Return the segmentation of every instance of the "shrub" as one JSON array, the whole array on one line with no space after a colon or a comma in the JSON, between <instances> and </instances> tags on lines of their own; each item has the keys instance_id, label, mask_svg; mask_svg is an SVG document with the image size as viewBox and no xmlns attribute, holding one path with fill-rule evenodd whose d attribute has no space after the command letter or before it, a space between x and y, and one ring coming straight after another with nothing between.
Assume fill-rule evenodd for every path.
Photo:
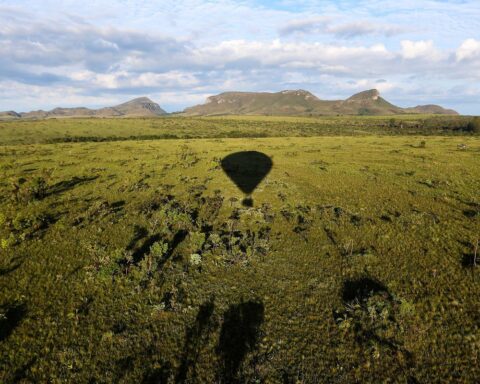
<instances>
[{"instance_id":1,"label":"shrub","mask_svg":"<svg viewBox=\"0 0 480 384\"><path fill-rule=\"evenodd\" d=\"M191 252L195 253L201 251L205 242L206 238L205 234L201 232L191 232L189 235L189 247L191 251Z\"/></svg>"},{"instance_id":2,"label":"shrub","mask_svg":"<svg viewBox=\"0 0 480 384\"><path fill-rule=\"evenodd\" d=\"M0 242L0 249L3 249L4 250L8 248L9 247L9 243L8 239L1 239Z\"/></svg>"},{"instance_id":3,"label":"shrub","mask_svg":"<svg viewBox=\"0 0 480 384\"><path fill-rule=\"evenodd\" d=\"M473 120L468 123L467 127L467 131L473 133L480 133L480 117L474 117Z\"/></svg>"},{"instance_id":4,"label":"shrub","mask_svg":"<svg viewBox=\"0 0 480 384\"><path fill-rule=\"evenodd\" d=\"M51 214L47 212L43 213L29 212L31 213L18 213L16 217L12 221L13 230L19 234L21 238L29 238L38 233L46 229L55 222L55 217Z\"/></svg>"},{"instance_id":5,"label":"shrub","mask_svg":"<svg viewBox=\"0 0 480 384\"><path fill-rule=\"evenodd\" d=\"M23 203L27 203L36 200L40 200L47 196L48 192L48 185L46 180L42 177L37 177L29 181L23 178L19 178L11 181L11 193L12 197L15 202Z\"/></svg>"},{"instance_id":6,"label":"shrub","mask_svg":"<svg viewBox=\"0 0 480 384\"><path fill-rule=\"evenodd\" d=\"M47 194L48 186L46 180L42 177L35 177L37 178L33 179L29 187L30 196L34 199L43 199Z\"/></svg>"},{"instance_id":7,"label":"shrub","mask_svg":"<svg viewBox=\"0 0 480 384\"><path fill-rule=\"evenodd\" d=\"M200 255L196 253L190 255L190 263L193 265L197 266L201 264L202 260L202 259L201 255Z\"/></svg>"},{"instance_id":8,"label":"shrub","mask_svg":"<svg viewBox=\"0 0 480 384\"><path fill-rule=\"evenodd\" d=\"M155 242L150 248L150 254L156 259L162 259L167 252L168 250L168 244L163 242Z\"/></svg>"}]
</instances>

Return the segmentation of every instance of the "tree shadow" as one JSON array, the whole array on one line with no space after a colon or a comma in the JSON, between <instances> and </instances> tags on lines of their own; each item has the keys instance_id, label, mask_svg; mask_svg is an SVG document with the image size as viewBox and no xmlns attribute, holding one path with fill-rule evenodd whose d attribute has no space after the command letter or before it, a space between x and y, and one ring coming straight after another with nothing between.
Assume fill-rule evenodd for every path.
<instances>
[{"instance_id":1,"label":"tree shadow","mask_svg":"<svg viewBox=\"0 0 480 384\"><path fill-rule=\"evenodd\" d=\"M4 315L0 319L0 342L1 342L8 338L14 330L21 322L25 316L27 312L27 306L23 303L10 303L2 305L0 311Z\"/></svg>"},{"instance_id":2,"label":"tree shadow","mask_svg":"<svg viewBox=\"0 0 480 384\"><path fill-rule=\"evenodd\" d=\"M162 268L165 263L171 258L174 252L180 243L184 241L187 236L189 232L187 230L181 229L175 233L175 234L172 240L169 245L169 248L167 253L159 265L159 268Z\"/></svg>"},{"instance_id":3,"label":"tree shadow","mask_svg":"<svg viewBox=\"0 0 480 384\"><path fill-rule=\"evenodd\" d=\"M243 151L230 154L221 160L221 166L223 170L227 175L247 197L243 203L246 206L253 206L253 200L249 197L255 189L270 171L273 165L273 163L270 157L263 153L255 151Z\"/></svg>"},{"instance_id":4,"label":"tree shadow","mask_svg":"<svg viewBox=\"0 0 480 384\"><path fill-rule=\"evenodd\" d=\"M342 290L342 300L347 303L357 300L360 302L364 301L374 294L381 293L385 293L391 299L391 295L386 287L380 282L367 277L364 277L356 280L348 280L344 282Z\"/></svg>"},{"instance_id":5,"label":"tree shadow","mask_svg":"<svg viewBox=\"0 0 480 384\"><path fill-rule=\"evenodd\" d=\"M140 247L135 250L132 255L133 259L133 263L136 265L150 252L150 248L152 247L154 243L158 242L161 238L159 234L156 234L151 236L147 237Z\"/></svg>"},{"instance_id":6,"label":"tree shadow","mask_svg":"<svg viewBox=\"0 0 480 384\"><path fill-rule=\"evenodd\" d=\"M201 305L194 323L186 332L185 342L180 366L175 377L175 383L196 382L196 365L202 347L207 341L211 333L215 329L216 324L213 318L214 310L214 300L213 298Z\"/></svg>"},{"instance_id":7,"label":"tree shadow","mask_svg":"<svg viewBox=\"0 0 480 384\"><path fill-rule=\"evenodd\" d=\"M72 189L77 186L94 180L98 178L98 176L87 176L79 177L75 176L69 180L64 180L57 183L48 188L47 196L58 194L65 192Z\"/></svg>"},{"instance_id":8,"label":"tree shadow","mask_svg":"<svg viewBox=\"0 0 480 384\"><path fill-rule=\"evenodd\" d=\"M478 265L480 265L480 256L476 256L473 251L472 253L464 253L462 258L462 262L461 263L464 268L474 268Z\"/></svg>"},{"instance_id":9,"label":"tree shadow","mask_svg":"<svg viewBox=\"0 0 480 384\"><path fill-rule=\"evenodd\" d=\"M23 264L24 260L17 256L17 257L12 258L9 263L10 265L6 267L0 267L0 277L3 276L7 275L15 271L16 270Z\"/></svg>"},{"instance_id":10,"label":"tree shadow","mask_svg":"<svg viewBox=\"0 0 480 384\"><path fill-rule=\"evenodd\" d=\"M134 228L134 235L126 249L134 252L132 254L133 263L136 265L143 260L146 255L150 252L150 248L157 242L163 239L159 234L148 236L148 231L144 227L136 226ZM188 231L181 229L176 232L169 244L167 253L163 257L158 264L160 270L166 262L171 258L176 248L188 235ZM143 243L139 246L135 246L143 239L144 239Z\"/></svg>"},{"instance_id":11,"label":"tree shadow","mask_svg":"<svg viewBox=\"0 0 480 384\"><path fill-rule=\"evenodd\" d=\"M223 383L242 383L246 381L242 376L238 374L239 369L247 354L251 351L255 350L259 337L260 331L260 327L264 319L264 307L263 303L254 301L247 302L233 305L225 312L218 345L217 348L217 354L221 360L220 371L216 381Z\"/></svg>"},{"instance_id":12,"label":"tree shadow","mask_svg":"<svg viewBox=\"0 0 480 384\"><path fill-rule=\"evenodd\" d=\"M160 368L154 369L147 373L142 380L141 384L164 384L169 383L169 379L172 374L173 368L171 364L167 362Z\"/></svg>"},{"instance_id":13,"label":"tree shadow","mask_svg":"<svg viewBox=\"0 0 480 384\"><path fill-rule=\"evenodd\" d=\"M357 279L345 281L342 288L342 298L345 310L342 312L334 312L334 316L337 321L342 321L347 319L351 322L356 341L367 347L373 343L386 348L395 357L397 353L401 353L407 366L412 367L415 365L413 354L404 347L402 341L396 337L399 327L397 320L397 316L399 312L399 300L395 298L384 284L375 279L368 277L364 277Z\"/></svg>"},{"instance_id":14,"label":"tree shadow","mask_svg":"<svg viewBox=\"0 0 480 384\"><path fill-rule=\"evenodd\" d=\"M20 367L13 372L12 379L11 383L15 383L28 382L27 378L30 370L36 362L37 358L35 357L30 360L25 364Z\"/></svg>"},{"instance_id":15,"label":"tree shadow","mask_svg":"<svg viewBox=\"0 0 480 384\"><path fill-rule=\"evenodd\" d=\"M136 224L135 223L133 231L134 233L132 238L127 246L126 250L133 250L138 242L144 238L148 236L148 230L144 227L143 227Z\"/></svg>"}]
</instances>

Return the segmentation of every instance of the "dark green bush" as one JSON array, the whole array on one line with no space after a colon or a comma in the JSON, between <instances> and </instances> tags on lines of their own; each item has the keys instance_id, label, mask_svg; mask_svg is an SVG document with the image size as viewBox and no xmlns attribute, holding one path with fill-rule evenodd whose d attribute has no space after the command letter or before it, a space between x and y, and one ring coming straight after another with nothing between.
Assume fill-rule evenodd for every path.
<instances>
[{"instance_id":1,"label":"dark green bush","mask_svg":"<svg viewBox=\"0 0 480 384\"><path fill-rule=\"evenodd\" d=\"M476 134L480 133L480 117L474 117L473 120L468 123L467 127L467 131L472 133L476 133Z\"/></svg>"}]
</instances>

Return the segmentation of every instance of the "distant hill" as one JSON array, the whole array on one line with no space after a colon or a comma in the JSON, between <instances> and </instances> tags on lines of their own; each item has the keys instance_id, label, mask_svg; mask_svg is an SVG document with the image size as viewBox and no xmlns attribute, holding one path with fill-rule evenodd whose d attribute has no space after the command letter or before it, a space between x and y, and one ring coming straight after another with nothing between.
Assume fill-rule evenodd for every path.
<instances>
[{"instance_id":1,"label":"distant hill","mask_svg":"<svg viewBox=\"0 0 480 384\"><path fill-rule=\"evenodd\" d=\"M116 106L97 109L91 109L82 107L74 108L56 108L50 111L45 111L41 110L21 113L13 112L15 111L0 112L0 120L29 119L61 118L82 117L149 117L165 115L166 113L158 104L146 97L140 97Z\"/></svg>"},{"instance_id":2,"label":"distant hill","mask_svg":"<svg viewBox=\"0 0 480 384\"><path fill-rule=\"evenodd\" d=\"M0 112L0 120L12 120L17 119L21 117L20 114L17 113L13 111L6 111L4 112Z\"/></svg>"},{"instance_id":3,"label":"distant hill","mask_svg":"<svg viewBox=\"0 0 480 384\"><path fill-rule=\"evenodd\" d=\"M454 110L450 109L445 109L437 105L433 105L429 104L431 105L420 105L415 107L409 108L405 108L404 110L408 113L433 114L446 114L455 115L459 114Z\"/></svg>"},{"instance_id":4,"label":"distant hill","mask_svg":"<svg viewBox=\"0 0 480 384\"><path fill-rule=\"evenodd\" d=\"M419 106L411 108L403 108L395 106L382 98L376 88L358 93L345 100L322 100L306 90L288 90L275 93L235 92L228 92L209 97L205 104L199 105L185 109L183 114L188 116L205 115L209 116L214 115L381 115L404 114L458 114L457 112L434 105Z\"/></svg>"},{"instance_id":5,"label":"distant hill","mask_svg":"<svg viewBox=\"0 0 480 384\"><path fill-rule=\"evenodd\" d=\"M358 93L345 100L322 100L306 90L287 90L275 93L261 92L228 92L209 97L205 103L185 109L181 114L187 116L242 115L282 115L286 116L345 115L382 115L405 114L434 114L459 115L456 111L436 105L420 105L415 107L403 108L394 105L382 98L376 88ZM119 105L97 109L91 109L83 107L73 108L56 108L50 111L42 110L18 113L14 111L0 112L0 120L35 119L84 117L153 117L167 114L159 105L146 97L140 97Z\"/></svg>"}]
</instances>

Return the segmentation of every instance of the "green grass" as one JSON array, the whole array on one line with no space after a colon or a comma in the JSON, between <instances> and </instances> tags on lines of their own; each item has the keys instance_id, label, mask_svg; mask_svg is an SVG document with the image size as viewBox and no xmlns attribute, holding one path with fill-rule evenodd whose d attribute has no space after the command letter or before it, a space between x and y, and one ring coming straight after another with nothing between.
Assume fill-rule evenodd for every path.
<instances>
[{"instance_id":1,"label":"green grass","mask_svg":"<svg viewBox=\"0 0 480 384\"><path fill-rule=\"evenodd\" d=\"M121 382L125 383L222 382L312 383L327 382L474 382L480 375L480 295L480 271L471 265L474 243L480 236L480 138L470 136L351 136L196 139L38 144L68 134L115 136L146 135L173 124L175 133L197 129L208 137L213 129L236 130L236 121L246 130L278 124L285 134L296 119L164 119L150 120L70 120L6 123L2 125L0 155L0 382ZM220 168L220 160L229 154L246 150L262 151L273 160L273 168L252 195L253 208L241 206L242 194ZM467 150L458 150L457 144L467 144Z\"/></svg>"},{"instance_id":2,"label":"green grass","mask_svg":"<svg viewBox=\"0 0 480 384\"><path fill-rule=\"evenodd\" d=\"M345 135L370 135L374 134L387 135L470 135L466 130L472 118L463 116L402 115L383 117L379 116L297 117L255 116L230 116L189 118L179 117L108 119L61 119L10 121L0 121L0 145L33 144L71 142L81 142L137 140L215 138L264 137L299 137Z\"/></svg>"}]
</instances>

